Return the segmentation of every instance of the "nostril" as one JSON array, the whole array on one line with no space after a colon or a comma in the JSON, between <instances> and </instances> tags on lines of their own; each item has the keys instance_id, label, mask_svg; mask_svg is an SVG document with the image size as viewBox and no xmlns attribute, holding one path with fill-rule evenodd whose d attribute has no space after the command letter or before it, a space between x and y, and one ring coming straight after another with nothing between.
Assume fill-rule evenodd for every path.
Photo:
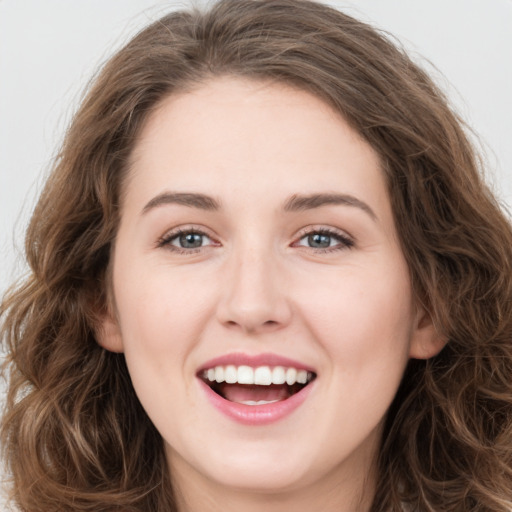
<instances>
[{"instance_id":1,"label":"nostril","mask_svg":"<svg viewBox=\"0 0 512 512\"><path fill-rule=\"evenodd\" d=\"M218 321L224 326L232 329L236 328L246 332L257 332L261 330L268 331L274 329L276 330L289 324L292 317L292 309L287 299L285 291L275 282L268 291L263 283L258 284L252 277L249 284L241 277L237 285L231 290L226 291L217 305L216 316ZM267 282L271 278L267 276L259 279Z\"/></svg>"},{"instance_id":2,"label":"nostril","mask_svg":"<svg viewBox=\"0 0 512 512\"><path fill-rule=\"evenodd\" d=\"M224 322L224 325L229 328L236 328L248 333L251 333L259 331L268 331L278 329L281 324L275 320L267 320L262 322L256 321L258 320L253 321L248 318L241 317L240 319L235 320L231 319Z\"/></svg>"}]
</instances>

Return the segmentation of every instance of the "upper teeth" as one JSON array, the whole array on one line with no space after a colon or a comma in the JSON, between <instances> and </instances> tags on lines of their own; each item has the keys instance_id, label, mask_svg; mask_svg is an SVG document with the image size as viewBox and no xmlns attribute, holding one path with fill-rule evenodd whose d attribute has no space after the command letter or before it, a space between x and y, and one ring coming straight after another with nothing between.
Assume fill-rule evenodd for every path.
<instances>
[{"instance_id":1,"label":"upper teeth","mask_svg":"<svg viewBox=\"0 0 512 512\"><path fill-rule=\"evenodd\" d=\"M280 366L273 367L263 366L257 367L228 365L226 366L217 366L204 371L202 376L211 382L223 383L224 382L231 384L237 383L240 384L260 385L285 384L292 385L296 383L303 384L307 384L312 378L313 374L305 370L298 370L291 367L287 368Z\"/></svg>"}]
</instances>

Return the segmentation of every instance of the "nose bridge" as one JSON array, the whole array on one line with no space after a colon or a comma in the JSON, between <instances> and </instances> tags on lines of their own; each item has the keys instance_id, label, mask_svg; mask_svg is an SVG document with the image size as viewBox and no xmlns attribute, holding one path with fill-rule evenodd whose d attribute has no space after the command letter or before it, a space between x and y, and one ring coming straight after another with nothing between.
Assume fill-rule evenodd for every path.
<instances>
[{"instance_id":1,"label":"nose bridge","mask_svg":"<svg viewBox=\"0 0 512 512\"><path fill-rule=\"evenodd\" d=\"M283 276L280 272L279 257L270 245L254 239L247 239L233 248L231 258L226 262L228 278L223 291L223 297L219 306L219 319L225 324L232 326L237 326L243 330L253 332L278 328L287 324L291 313L290 306L287 299Z\"/></svg>"}]
</instances>

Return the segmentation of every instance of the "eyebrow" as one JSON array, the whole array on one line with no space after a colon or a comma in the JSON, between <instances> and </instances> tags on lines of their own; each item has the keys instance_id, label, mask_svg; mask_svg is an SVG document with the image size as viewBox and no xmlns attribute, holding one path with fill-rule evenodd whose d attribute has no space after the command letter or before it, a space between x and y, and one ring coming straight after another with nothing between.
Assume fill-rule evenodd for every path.
<instances>
[{"instance_id":1,"label":"eyebrow","mask_svg":"<svg viewBox=\"0 0 512 512\"><path fill-rule=\"evenodd\" d=\"M375 213L366 203L351 195L346 194L328 193L318 193L307 195L293 195L284 203L284 212L295 212L318 208L328 205L344 205L358 208L365 212L375 221L378 219ZM205 194L186 192L164 192L151 199L144 207L142 213L144 214L153 209L163 205L176 204L208 211L217 211L221 209L220 203L212 197Z\"/></svg>"},{"instance_id":2,"label":"eyebrow","mask_svg":"<svg viewBox=\"0 0 512 512\"><path fill-rule=\"evenodd\" d=\"M344 205L359 208L369 215L374 221L378 220L377 216L368 204L351 195L346 194L328 193L317 193L319 194L303 195L294 195L285 202L284 210L288 212L309 210L328 205Z\"/></svg>"},{"instance_id":3,"label":"eyebrow","mask_svg":"<svg viewBox=\"0 0 512 512\"><path fill-rule=\"evenodd\" d=\"M176 204L209 211L216 211L220 209L220 205L219 202L210 196L203 194L195 193L169 192L165 192L158 195L149 201L144 207L142 213L144 214L153 209L163 205Z\"/></svg>"}]
</instances>

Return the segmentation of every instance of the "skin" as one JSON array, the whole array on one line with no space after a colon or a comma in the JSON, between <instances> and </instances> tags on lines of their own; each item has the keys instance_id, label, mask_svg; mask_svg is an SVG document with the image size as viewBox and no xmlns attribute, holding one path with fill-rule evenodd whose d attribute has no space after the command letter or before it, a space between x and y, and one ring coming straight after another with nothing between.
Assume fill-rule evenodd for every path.
<instances>
[{"instance_id":1,"label":"skin","mask_svg":"<svg viewBox=\"0 0 512 512\"><path fill-rule=\"evenodd\" d=\"M113 259L113 290L116 312L105 316L98 341L108 350L124 352L135 389L147 413L163 437L181 511L290 510L363 511L369 508L375 481L374 467L383 421L409 358L429 358L442 348L427 315L415 306L407 267L399 243L379 158L370 146L337 114L315 96L286 86L219 77L185 94L169 96L145 123L132 156L130 176L125 185L121 219ZM278 422L258 427L239 424L209 405L195 372L209 359L235 352L254 354L269 352L298 360L313 367L318 374L309 397L296 411ZM293 195L350 194L351 204L324 204L297 210L285 209ZM161 200L161 193L207 194L220 204L217 211ZM176 230L205 233L196 249L182 248ZM313 247L307 235L327 229L329 248Z\"/></svg>"}]
</instances>

